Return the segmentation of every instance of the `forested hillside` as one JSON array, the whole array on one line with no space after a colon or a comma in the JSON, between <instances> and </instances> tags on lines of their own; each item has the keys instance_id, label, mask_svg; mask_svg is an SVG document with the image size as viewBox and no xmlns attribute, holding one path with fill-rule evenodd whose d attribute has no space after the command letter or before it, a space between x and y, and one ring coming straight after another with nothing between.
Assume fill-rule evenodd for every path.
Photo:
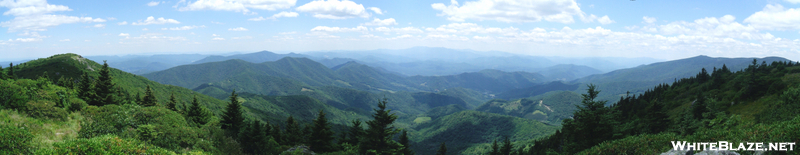
<instances>
[{"instance_id":1,"label":"forested hillside","mask_svg":"<svg viewBox=\"0 0 800 155\"><path fill-rule=\"evenodd\" d=\"M682 78L688 78L696 74L700 69L704 68L708 71L712 71L714 68L719 69L725 67L732 71L739 71L746 68L754 58L714 58L702 55L689 58L656 63L625 69L616 70L608 73L593 75L582 78L572 81L572 83L582 83L580 90L586 90L585 84L591 83L597 85L599 89L604 92L599 99L606 100L615 101L621 96L628 94L638 94L642 93L656 85L664 83L672 83ZM763 62L770 64L775 61L788 61L787 59L778 57L767 57L755 59L761 64Z\"/></svg>"},{"instance_id":2,"label":"forested hillside","mask_svg":"<svg viewBox=\"0 0 800 155\"><path fill-rule=\"evenodd\" d=\"M554 134L529 144L528 154L657 154L672 149L668 142L676 140L702 142L727 141L732 143L747 142L800 142L800 101L796 100L800 93L800 63L777 61L768 63L751 58L751 63L740 71L733 71L725 66L721 68L703 69L692 77L679 79L670 84L660 84L640 95L626 95L610 106L605 106L607 101L597 98L601 92L598 86L590 85L578 110L574 112L573 118L564 120L562 128ZM767 152L772 153L798 154L797 150L792 152Z\"/></svg>"},{"instance_id":3,"label":"forested hillside","mask_svg":"<svg viewBox=\"0 0 800 155\"><path fill-rule=\"evenodd\" d=\"M5 137L0 146L0 154L203 154L294 154L311 151L324 154L363 154L367 152L389 152L408 151L409 142L386 141L400 131L392 124L398 118L386 108L387 101L378 102L378 108L364 115L340 111L305 96L283 96L271 97L244 93L241 98L234 91L223 101L179 87L164 85L87 60L76 54L62 54L0 69L0 129L0 137ZM367 127L355 125L346 130L353 122L364 123ZM307 148L291 152L283 152L290 148Z\"/></svg>"}]
</instances>

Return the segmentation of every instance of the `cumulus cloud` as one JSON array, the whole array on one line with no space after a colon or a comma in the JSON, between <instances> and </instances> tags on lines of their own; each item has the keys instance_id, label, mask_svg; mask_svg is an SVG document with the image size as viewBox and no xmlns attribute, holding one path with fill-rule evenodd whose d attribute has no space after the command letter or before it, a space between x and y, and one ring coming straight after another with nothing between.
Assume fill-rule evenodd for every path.
<instances>
[{"instance_id":1,"label":"cumulus cloud","mask_svg":"<svg viewBox=\"0 0 800 155\"><path fill-rule=\"evenodd\" d=\"M176 20L172 19L166 19L162 17L161 17L157 19L152 16L148 16L144 21L140 20L137 22L133 22L132 25L149 25L154 24L158 25L165 24L179 24L180 22Z\"/></svg>"},{"instance_id":2,"label":"cumulus cloud","mask_svg":"<svg viewBox=\"0 0 800 155\"><path fill-rule=\"evenodd\" d=\"M785 1L793 4L797 4L800 3L800 0L785 0Z\"/></svg>"},{"instance_id":3,"label":"cumulus cloud","mask_svg":"<svg viewBox=\"0 0 800 155\"><path fill-rule=\"evenodd\" d=\"M378 18L374 18L374 20L370 22L364 23L361 25L370 26L384 26L397 25L397 23L395 19L391 18L386 19L382 20Z\"/></svg>"},{"instance_id":4,"label":"cumulus cloud","mask_svg":"<svg viewBox=\"0 0 800 155\"><path fill-rule=\"evenodd\" d=\"M62 42L67 42L71 40L69 39L63 39L58 41Z\"/></svg>"},{"instance_id":5,"label":"cumulus cloud","mask_svg":"<svg viewBox=\"0 0 800 155\"><path fill-rule=\"evenodd\" d=\"M353 28L333 27L321 26L318 26L310 30L313 31L332 32L365 32L369 29L363 26L360 26Z\"/></svg>"},{"instance_id":6,"label":"cumulus cloud","mask_svg":"<svg viewBox=\"0 0 800 155\"><path fill-rule=\"evenodd\" d=\"M216 37L211 40L225 40L225 39L220 37Z\"/></svg>"},{"instance_id":7,"label":"cumulus cloud","mask_svg":"<svg viewBox=\"0 0 800 155\"><path fill-rule=\"evenodd\" d=\"M162 30L189 30L199 28L205 28L205 26L203 25L199 26L194 25L190 26L184 26L180 27L166 28L162 28Z\"/></svg>"},{"instance_id":8,"label":"cumulus cloud","mask_svg":"<svg viewBox=\"0 0 800 155\"><path fill-rule=\"evenodd\" d=\"M227 11L242 12L246 14L253 14L250 9L254 9L267 10L272 11L280 9L287 9L296 5L296 0L197 0L193 2L190 1L183 3L179 2L179 4L175 6L180 11L189 11L206 10ZM185 5L179 6L184 3Z\"/></svg>"},{"instance_id":9,"label":"cumulus cloud","mask_svg":"<svg viewBox=\"0 0 800 155\"><path fill-rule=\"evenodd\" d=\"M608 24L615 23L615 21L610 19L607 15L605 16L604 16L598 19L598 22L604 25Z\"/></svg>"},{"instance_id":10,"label":"cumulus cloud","mask_svg":"<svg viewBox=\"0 0 800 155\"><path fill-rule=\"evenodd\" d=\"M248 31L248 29L242 27L238 27L236 28L230 28L227 30L232 31Z\"/></svg>"},{"instance_id":11,"label":"cumulus cloud","mask_svg":"<svg viewBox=\"0 0 800 155\"><path fill-rule=\"evenodd\" d=\"M117 36L123 37L127 37L126 38L130 37L130 34L126 33L121 33Z\"/></svg>"},{"instance_id":12,"label":"cumulus cloud","mask_svg":"<svg viewBox=\"0 0 800 155\"><path fill-rule=\"evenodd\" d=\"M125 21L121 22L116 23L119 25L125 25L129 24Z\"/></svg>"},{"instance_id":13,"label":"cumulus cloud","mask_svg":"<svg viewBox=\"0 0 800 155\"><path fill-rule=\"evenodd\" d=\"M374 7L370 7L366 8L376 13L377 14L378 14L382 15L383 13L383 12L380 8Z\"/></svg>"},{"instance_id":14,"label":"cumulus cloud","mask_svg":"<svg viewBox=\"0 0 800 155\"><path fill-rule=\"evenodd\" d=\"M88 23L95 22L105 22L106 20L99 18L70 16L62 15L54 15L50 13L65 11L73 11L69 7L62 5L58 5L48 4L46 0L23 1L3 0L5 1L0 1L0 7L8 8L8 11L4 12L3 15L10 16L14 16L14 18L8 21L0 22L0 26L8 28L8 32L25 31L23 32L36 31L44 31L49 27L57 26L62 24L66 24L82 22Z\"/></svg>"},{"instance_id":15,"label":"cumulus cloud","mask_svg":"<svg viewBox=\"0 0 800 155\"><path fill-rule=\"evenodd\" d=\"M92 27L99 28L105 28L105 24L96 24Z\"/></svg>"},{"instance_id":16,"label":"cumulus cloud","mask_svg":"<svg viewBox=\"0 0 800 155\"><path fill-rule=\"evenodd\" d=\"M162 3L164 2L152 1L146 4L149 6L156 6L160 4L161 3Z\"/></svg>"},{"instance_id":17,"label":"cumulus cloud","mask_svg":"<svg viewBox=\"0 0 800 155\"><path fill-rule=\"evenodd\" d=\"M275 14L267 18L262 17L252 18L251 18L247 20L254 21L261 21L269 19L274 19L286 17L295 17L299 16L299 14L295 12L290 12L282 11L282 12Z\"/></svg>"},{"instance_id":18,"label":"cumulus cloud","mask_svg":"<svg viewBox=\"0 0 800 155\"><path fill-rule=\"evenodd\" d=\"M468 19L481 20L494 20L502 22L537 22L542 20L561 23L574 23L573 16L577 16L582 19L586 17L574 0L547 0L539 1L517 0L482 0L465 2L462 6L456 0L451 0L450 5L446 5L442 3L435 3L430 6L434 9L442 12L438 16L444 16L451 21L462 22Z\"/></svg>"},{"instance_id":19,"label":"cumulus cloud","mask_svg":"<svg viewBox=\"0 0 800 155\"><path fill-rule=\"evenodd\" d=\"M427 28L424 30L438 34L450 33L453 34L463 34L465 35L473 33L482 33L505 34L514 33L520 30L518 28L510 27L506 28L486 27L480 26L474 23L450 23L452 24L443 25L436 28Z\"/></svg>"},{"instance_id":20,"label":"cumulus cloud","mask_svg":"<svg viewBox=\"0 0 800 155\"><path fill-rule=\"evenodd\" d=\"M375 28L374 31L386 33L406 34L415 33L423 33L423 31L421 29L413 27L406 27L400 28L390 27L392 28L384 27L377 27L379 28Z\"/></svg>"},{"instance_id":21,"label":"cumulus cloud","mask_svg":"<svg viewBox=\"0 0 800 155\"><path fill-rule=\"evenodd\" d=\"M9 28L9 32L14 32L22 30L25 31L45 31L47 27L57 26L62 24L66 24L82 22L88 23L95 22L105 22L106 20L100 18L84 17L80 17L60 15L38 15L36 16L27 16L15 17L14 19L0 23L0 26Z\"/></svg>"},{"instance_id":22,"label":"cumulus cloud","mask_svg":"<svg viewBox=\"0 0 800 155\"><path fill-rule=\"evenodd\" d=\"M312 13L314 18L331 19L336 19L359 18L366 18L370 17L370 15L363 6L362 4L358 4L352 1L346 0L338 1L340 0L315 0L303 5L296 8L297 11L304 12Z\"/></svg>"},{"instance_id":23,"label":"cumulus cloud","mask_svg":"<svg viewBox=\"0 0 800 155\"><path fill-rule=\"evenodd\" d=\"M652 24L656 22L658 20L654 17L643 16L643 22L648 24Z\"/></svg>"},{"instance_id":24,"label":"cumulus cloud","mask_svg":"<svg viewBox=\"0 0 800 155\"><path fill-rule=\"evenodd\" d=\"M784 8L783 6L778 4L773 5L769 4L764 7L762 11L757 12L751 15L744 20L744 23L748 23L754 27L759 29L774 30L781 30L800 29L800 9L793 8L789 9Z\"/></svg>"}]
</instances>

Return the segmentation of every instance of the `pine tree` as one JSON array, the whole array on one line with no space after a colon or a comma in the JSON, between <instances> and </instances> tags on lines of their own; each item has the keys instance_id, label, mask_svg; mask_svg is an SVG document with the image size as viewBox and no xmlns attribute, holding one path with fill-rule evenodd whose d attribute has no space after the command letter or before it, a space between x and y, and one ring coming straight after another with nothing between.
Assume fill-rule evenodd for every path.
<instances>
[{"instance_id":1,"label":"pine tree","mask_svg":"<svg viewBox=\"0 0 800 155\"><path fill-rule=\"evenodd\" d=\"M5 73L3 68L0 64L0 80L2 80L6 79L7 73Z\"/></svg>"},{"instance_id":2,"label":"pine tree","mask_svg":"<svg viewBox=\"0 0 800 155\"><path fill-rule=\"evenodd\" d=\"M273 154L278 153L278 143L273 140L272 137L268 136L264 126L260 122L255 120L251 123L247 123L245 128L238 137L240 137L239 141L241 145L244 152L250 154Z\"/></svg>"},{"instance_id":3,"label":"pine tree","mask_svg":"<svg viewBox=\"0 0 800 155\"><path fill-rule=\"evenodd\" d=\"M204 106L200 105L196 97L197 96L195 96L192 101L191 106L187 112L187 115L190 121L191 121L198 126L200 126L204 125L208 122L209 122L211 118L211 114L209 110L207 110Z\"/></svg>"},{"instance_id":4,"label":"pine tree","mask_svg":"<svg viewBox=\"0 0 800 155\"><path fill-rule=\"evenodd\" d=\"M332 140L334 139L333 132L329 123L325 116L324 110L320 110L317 118L313 122L313 126L311 135L310 140L310 144L311 150L318 153L322 153L334 151Z\"/></svg>"},{"instance_id":5,"label":"pine tree","mask_svg":"<svg viewBox=\"0 0 800 155\"><path fill-rule=\"evenodd\" d=\"M492 148L492 152L491 150L490 155L500 155L500 152L499 147L497 143L497 140L494 140L491 147Z\"/></svg>"},{"instance_id":6,"label":"pine tree","mask_svg":"<svg viewBox=\"0 0 800 155\"><path fill-rule=\"evenodd\" d=\"M230 97L230 102L226 108L223 114L221 124L222 124L221 128L227 131L228 134L235 138L235 137L243 126L244 124L244 119L243 112L241 108L241 105L238 100L238 96L234 90Z\"/></svg>"},{"instance_id":7,"label":"pine tree","mask_svg":"<svg viewBox=\"0 0 800 155\"><path fill-rule=\"evenodd\" d=\"M298 122L296 122L292 116L287 117L286 126L286 137L285 135L286 142L284 142L290 146L294 146L300 144L302 140L302 132L301 130Z\"/></svg>"},{"instance_id":8,"label":"pine tree","mask_svg":"<svg viewBox=\"0 0 800 155\"><path fill-rule=\"evenodd\" d=\"M513 147L508 137L506 136L502 146L500 149L500 154L503 155L510 155Z\"/></svg>"},{"instance_id":9,"label":"pine tree","mask_svg":"<svg viewBox=\"0 0 800 155\"><path fill-rule=\"evenodd\" d=\"M565 119L563 124L562 131L567 135L566 140L571 143L567 143L564 149L568 154L574 154L578 152L600 143L600 142L612 139L615 123L611 109L605 106L606 101L593 101L597 98L600 91L596 90L596 86L592 84L588 84L587 94L582 94L582 106L578 106L573 115L573 119Z\"/></svg>"},{"instance_id":10,"label":"pine tree","mask_svg":"<svg viewBox=\"0 0 800 155\"><path fill-rule=\"evenodd\" d=\"M81 80L82 78L78 87L79 92L78 96L84 100L88 103L95 103L90 101L96 98L94 96L93 81L89 78L91 78L85 71L81 77Z\"/></svg>"},{"instance_id":11,"label":"pine tree","mask_svg":"<svg viewBox=\"0 0 800 155\"><path fill-rule=\"evenodd\" d=\"M11 79L16 79L15 75L14 74L14 68L13 63L10 63L9 66L8 78Z\"/></svg>"},{"instance_id":12,"label":"pine tree","mask_svg":"<svg viewBox=\"0 0 800 155\"><path fill-rule=\"evenodd\" d=\"M697 78L699 82L699 83L703 83L707 82L710 78L710 76L706 70L705 68L702 68L700 73L698 73Z\"/></svg>"},{"instance_id":13,"label":"pine tree","mask_svg":"<svg viewBox=\"0 0 800 155\"><path fill-rule=\"evenodd\" d=\"M440 144L440 148L437 151L436 155L445 155L447 154L447 150L445 142L443 142Z\"/></svg>"},{"instance_id":14,"label":"pine tree","mask_svg":"<svg viewBox=\"0 0 800 155\"><path fill-rule=\"evenodd\" d=\"M115 85L112 81L113 77L110 74L109 67L105 60L103 66L99 72L99 75L97 83L95 87L95 92L99 100L95 100L96 104L94 105L99 105L116 104L115 93L113 89Z\"/></svg>"},{"instance_id":15,"label":"pine tree","mask_svg":"<svg viewBox=\"0 0 800 155\"><path fill-rule=\"evenodd\" d=\"M362 154L369 150L373 150L379 154L393 154L399 150L401 146L400 144L393 140L394 135L400 131L391 124L399 117L394 114L390 113L392 110L386 110L387 99L385 99L378 104L379 109L373 109L376 113L372 115L374 119L370 121L366 122L369 128L366 131L364 138L360 145Z\"/></svg>"},{"instance_id":16,"label":"pine tree","mask_svg":"<svg viewBox=\"0 0 800 155\"><path fill-rule=\"evenodd\" d=\"M703 113L707 112L709 111L706 104L707 101L706 101L705 97L702 92L699 92L697 95L695 102L692 105L692 113L695 119L703 119Z\"/></svg>"},{"instance_id":17,"label":"pine tree","mask_svg":"<svg viewBox=\"0 0 800 155\"><path fill-rule=\"evenodd\" d=\"M151 106L155 106L159 104L156 102L158 102L154 92L149 85L146 86L145 97L144 95L143 100L141 104L141 105L147 107Z\"/></svg>"},{"instance_id":18,"label":"pine tree","mask_svg":"<svg viewBox=\"0 0 800 155\"><path fill-rule=\"evenodd\" d=\"M358 145L360 141L360 139L365 133L365 132L361 125L362 123L361 121L357 119L352 121L352 125L349 129L348 136L349 134L348 140L347 138L346 142L351 144L352 145Z\"/></svg>"},{"instance_id":19,"label":"pine tree","mask_svg":"<svg viewBox=\"0 0 800 155\"><path fill-rule=\"evenodd\" d=\"M285 144L285 140L284 139L285 137L281 131L281 130L280 126L276 124L277 125L273 125L271 131L270 135L272 136L277 143L281 144Z\"/></svg>"},{"instance_id":20,"label":"pine tree","mask_svg":"<svg viewBox=\"0 0 800 155\"><path fill-rule=\"evenodd\" d=\"M411 150L408 137L407 132L406 130L403 130L399 138L399 143L404 146L400 152L405 155L414 155L414 152Z\"/></svg>"},{"instance_id":21,"label":"pine tree","mask_svg":"<svg viewBox=\"0 0 800 155\"><path fill-rule=\"evenodd\" d=\"M178 111L177 106L177 102L178 102L175 96L174 97L174 93L171 93L169 101L167 103L166 108L170 109L170 110L178 112L176 111ZM195 95L194 100L195 100L196 100L196 96ZM192 101L194 102L196 101L194 101Z\"/></svg>"}]
</instances>

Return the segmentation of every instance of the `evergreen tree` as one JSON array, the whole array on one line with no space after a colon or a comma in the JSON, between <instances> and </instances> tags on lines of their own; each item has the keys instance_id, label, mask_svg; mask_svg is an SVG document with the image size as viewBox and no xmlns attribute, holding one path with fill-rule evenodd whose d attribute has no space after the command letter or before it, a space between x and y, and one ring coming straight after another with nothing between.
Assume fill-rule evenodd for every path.
<instances>
[{"instance_id":1,"label":"evergreen tree","mask_svg":"<svg viewBox=\"0 0 800 155\"><path fill-rule=\"evenodd\" d=\"M364 138L360 145L362 153L363 154L370 150L374 150L378 154L393 154L399 150L401 145L393 140L394 135L400 131L391 124L399 117L394 114L390 113L392 110L386 110L387 99L385 99L378 104L379 109L373 109L376 113L372 115L374 119L365 123L369 127L366 131Z\"/></svg>"},{"instance_id":2,"label":"evergreen tree","mask_svg":"<svg viewBox=\"0 0 800 155\"><path fill-rule=\"evenodd\" d=\"M187 118L192 122L198 126L200 126L204 125L208 122L210 121L211 116L211 112L204 107L204 106L200 105L196 97L197 96L195 96L192 101L191 106L187 112Z\"/></svg>"},{"instance_id":3,"label":"evergreen tree","mask_svg":"<svg viewBox=\"0 0 800 155\"><path fill-rule=\"evenodd\" d=\"M518 147L518 150L516 151L516 155L521 155L525 154L523 149L525 148L522 147Z\"/></svg>"},{"instance_id":4,"label":"evergreen tree","mask_svg":"<svg viewBox=\"0 0 800 155\"><path fill-rule=\"evenodd\" d=\"M500 149L500 154L503 155L510 155L513 147L508 137L506 136L502 146Z\"/></svg>"},{"instance_id":5,"label":"evergreen tree","mask_svg":"<svg viewBox=\"0 0 800 155\"><path fill-rule=\"evenodd\" d=\"M349 136L346 142L351 144L352 145L358 145L360 141L360 139L365 133L365 132L361 125L363 123L359 120L354 120L352 121L352 125L349 129L349 133L348 134Z\"/></svg>"},{"instance_id":6,"label":"evergreen tree","mask_svg":"<svg viewBox=\"0 0 800 155\"><path fill-rule=\"evenodd\" d=\"M5 73L3 68L0 64L0 80L2 80L6 79L7 74Z\"/></svg>"},{"instance_id":7,"label":"evergreen tree","mask_svg":"<svg viewBox=\"0 0 800 155\"><path fill-rule=\"evenodd\" d=\"M238 100L238 96L234 90L230 97L230 102L226 108L223 114L221 124L222 124L221 128L227 131L228 134L235 138L235 135L238 133L245 123L242 108L241 110L241 105Z\"/></svg>"},{"instance_id":8,"label":"evergreen tree","mask_svg":"<svg viewBox=\"0 0 800 155\"><path fill-rule=\"evenodd\" d=\"M324 110L320 110L317 118L313 122L313 126L311 135L310 140L310 147L313 152L322 153L334 151L332 140L334 139L333 132L329 123L325 116Z\"/></svg>"},{"instance_id":9,"label":"evergreen tree","mask_svg":"<svg viewBox=\"0 0 800 155\"><path fill-rule=\"evenodd\" d=\"M143 98L143 102L142 100L141 105L147 107L151 106L155 106L159 104L156 102L158 102L154 92L148 84L146 87L145 95Z\"/></svg>"},{"instance_id":10,"label":"evergreen tree","mask_svg":"<svg viewBox=\"0 0 800 155\"><path fill-rule=\"evenodd\" d=\"M697 76L696 76L699 82L699 83L703 83L707 82L710 78L710 76L704 67L703 69L702 67L700 74L699 72Z\"/></svg>"},{"instance_id":11,"label":"evergreen tree","mask_svg":"<svg viewBox=\"0 0 800 155\"><path fill-rule=\"evenodd\" d=\"M177 109L177 102L178 102L175 96L174 97L174 93L171 93L169 101L167 103L166 108L176 112L180 110ZM194 100L195 100L196 100L196 96L195 95ZM192 101L194 102L196 101L194 101Z\"/></svg>"},{"instance_id":12,"label":"evergreen tree","mask_svg":"<svg viewBox=\"0 0 800 155\"><path fill-rule=\"evenodd\" d=\"M280 126L276 124L277 125L273 125L271 131L270 135L274 138L274 140L280 144L286 144L284 140L285 137L283 135L281 131L281 130Z\"/></svg>"},{"instance_id":13,"label":"evergreen tree","mask_svg":"<svg viewBox=\"0 0 800 155\"><path fill-rule=\"evenodd\" d=\"M246 128L242 131L238 137L240 137L239 141L241 145L244 152L250 154L257 154L262 155L274 154L278 153L278 143L273 140L272 137L269 137L264 129L264 126L260 122L255 120L251 123L247 123Z\"/></svg>"},{"instance_id":14,"label":"evergreen tree","mask_svg":"<svg viewBox=\"0 0 800 155\"><path fill-rule=\"evenodd\" d=\"M302 138L302 131L301 131L299 123L295 121L293 117L289 116L287 119L286 123L286 128L285 133L286 131L286 136L284 137L286 140L286 144L290 146L294 146L300 144L301 144Z\"/></svg>"},{"instance_id":15,"label":"evergreen tree","mask_svg":"<svg viewBox=\"0 0 800 155\"><path fill-rule=\"evenodd\" d=\"M95 86L95 92L99 100L94 100L96 103L93 105L99 105L116 104L115 94L114 89L115 85L112 81L113 77L110 74L109 67L105 60L103 66L99 72L99 75L97 83Z\"/></svg>"},{"instance_id":16,"label":"evergreen tree","mask_svg":"<svg viewBox=\"0 0 800 155\"><path fill-rule=\"evenodd\" d=\"M645 117L647 123L648 129L648 133L654 134L659 133L663 131L668 127L670 120L668 120L668 116L664 110L663 109L663 104L658 102L653 101L651 105L647 107L645 111L647 112L646 116Z\"/></svg>"},{"instance_id":17,"label":"evergreen tree","mask_svg":"<svg viewBox=\"0 0 800 155\"><path fill-rule=\"evenodd\" d=\"M491 147L492 149L490 153L490 155L500 155L500 152L498 144L497 145L497 140L494 140Z\"/></svg>"},{"instance_id":18,"label":"evergreen tree","mask_svg":"<svg viewBox=\"0 0 800 155\"><path fill-rule=\"evenodd\" d=\"M695 102L692 105L692 113L695 119L703 119L703 113L707 112L709 111L706 104L707 101L706 101L705 97L702 92L699 92L697 95Z\"/></svg>"},{"instance_id":19,"label":"evergreen tree","mask_svg":"<svg viewBox=\"0 0 800 155\"><path fill-rule=\"evenodd\" d=\"M16 79L15 75L14 74L14 68L13 63L10 63L8 69L9 67L8 78L11 79Z\"/></svg>"},{"instance_id":20,"label":"evergreen tree","mask_svg":"<svg viewBox=\"0 0 800 155\"><path fill-rule=\"evenodd\" d=\"M89 78L92 78L88 75L85 71L81 77L81 81L78 87L79 92L78 96L84 100L88 103L95 103L91 101L96 98L94 96L93 81Z\"/></svg>"},{"instance_id":21,"label":"evergreen tree","mask_svg":"<svg viewBox=\"0 0 800 155\"><path fill-rule=\"evenodd\" d=\"M312 131L312 124L307 124L303 126L303 129L300 135L300 139L301 141L299 143L308 145L311 144L311 136L310 138Z\"/></svg>"},{"instance_id":22,"label":"evergreen tree","mask_svg":"<svg viewBox=\"0 0 800 155\"><path fill-rule=\"evenodd\" d=\"M443 142L440 144L440 148L437 151L436 155L445 155L447 154L447 150L445 142Z\"/></svg>"},{"instance_id":23,"label":"evergreen tree","mask_svg":"<svg viewBox=\"0 0 800 155\"><path fill-rule=\"evenodd\" d=\"M592 84L588 85L587 94L582 94L582 106L577 106L578 109L573 113L573 119L564 119L562 130L567 137L567 145L565 150L569 154L574 154L578 152L600 143L600 142L612 139L615 124L611 109L605 106L606 101L593 101L601 91L596 90L596 86Z\"/></svg>"},{"instance_id":24,"label":"evergreen tree","mask_svg":"<svg viewBox=\"0 0 800 155\"><path fill-rule=\"evenodd\" d=\"M408 137L407 132L406 130L403 130L399 138L399 143L404 146L400 152L405 155L414 155L414 152L411 150Z\"/></svg>"}]
</instances>

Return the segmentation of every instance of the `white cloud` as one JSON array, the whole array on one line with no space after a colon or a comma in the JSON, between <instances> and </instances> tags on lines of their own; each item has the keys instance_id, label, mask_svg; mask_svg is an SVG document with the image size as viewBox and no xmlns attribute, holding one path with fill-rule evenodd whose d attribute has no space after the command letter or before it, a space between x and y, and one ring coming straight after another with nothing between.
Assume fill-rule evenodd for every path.
<instances>
[{"instance_id":1,"label":"white cloud","mask_svg":"<svg viewBox=\"0 0 800 155\"><path fill-rule=\"evenodd\" d=\"M249 36L243 36L241 37L233 37L230 39L235 40L250 39L254 38L253 37Z\"/></svg>"},{"instance_id":2,"label":"white cloud","mask_svg":"<svg viewBox=\"0 0 800 155\"><path fill-rule=\"evenodd\" d=\"M757 12L751 15L743 21L744 23L748 23L754 27L759 29L774 30L781 30L800 29L800 9L793 8L789 9L786 9L782 6L778 4L773 5L769 4L764 7L762 11Z\"/></svg>"},{"instance_id":3,"label":"white cloud","mask_svg":"<svg viewBox=\"0 0 800 155\"><path fill-rule=\"evenodd\" d=\"M384 27L377 27L379 28L375 28L374 31L386 33L406 34L413 33L423 33L423 31L421 29L412 27L406 27L400 28L390 27L392 28Z\"/></svg>"},{"instance_id":4,"label":"white cloud","mask_svg":"<svg viewBox=\"0 0 800 155\"><path fill-rule=\"evenodd\" d=\"M426 28L425 30L432 33L437 34L443 34L447 33L452 34L460 34L467 35L473 33L490 33L504 35L515 33L520 29L512 27L504 28L485 27L472 23L452 23L447 25L443 25L436 28Z\"/></svg>"},{"instance_id":5,"label":"white cloud","mask_svg":"<svg viewBox=\"0 0 800 155\"><path fill-rule=\"evenodd\" d=\"M378 14L382 15L383 13L383 12L380 8L374 7L370 7L366 8L376 13L377 14Z\"/></svg>"},{"instance_id":6,"label":"white cloud","mask_svg":"<svg viewBox=\"0 0 800 155\"><path fill-rule=\"evenodd\" d=\"M370 15L363 6L362 4L358 4L352 1L346 0L338 1L340 0L315 0L303 5L296 8L297 11L313 13L313 17L327 19L334 19L361 18L366 18L370 17Z\"/></svg>"},{"instance_id":7,"label":"white cloud","mask_svg":"<svg viewBox=\"0 0 800 155\"><path fill-rule=\"evenodd\" d=\"M652 24L656 22L658 20L654 17L643 16L643 22L648 24Z\"/></svg>"},{"instance_id":8,"label":"white cloud","mask_svg":"<svg viewBox=\"0 0 800 155\"><path fill-rule=\"evenodd\" d=\"M242 12L246 14L252 14L250 9L270 10L271 11L281 9L287 9L296 5L296 0L197 0L193 2L190 1L185 3L186 5L177 9L180 11L189 11L206 10L227 11ZM179 4L175 6L177 8L181 4L179 1Z\"/></svg>"},{"instance_id":9,"label":"white cloud","mask_svg":"<svg viewBox=\"0 0 800 155\"><path fill-rule=\"evenodd\" d=\"M248 31L248 29L242 27L238 27L236 28L230 28L227 30L232 31Z\"/></svg>"},{"instance_id":10,"label":"white cloud","mask_svg":"<svg viewBox=\"0 0 800 155\"><path fill-rule=\"evenodd\" d=\"M610 19L607 15L605 16L604 16L598 19L598 22L604 25L608 24L615 23L615 21Z\"/></svg>"},{"instance_id":11,"label":"white cloud","mask_svg":"<svg viewBox=\"0 0 800 155\"><path fill-rule=\"evenodd\" d=\"M216 37L211 40L226 40L224 38Z\"/></svg>"},{"instance_id":12,"label":"white cloud","mask_svg":"<svg viewBox=\"0 0 800 155\"><path fill-rule=\"evenodd\" d=\"M354 28L348 28L332 27L322 26L318 26L310 30L312 31L316 31L331 32L367 32L368 30L367 28L363 26L359 26Z\"/></svg>"},{"instance_id":13,"label":"white cloud","mask_svg":"<svg viewBox=\"0 0 800 155\"><path fill-rule=\"evenodd\" d=\"M18 38L13 41L22 42L29 42L40 41L43 39L39 38Z\"/></svg>"},{"instance_id":14,"label":"white cloud","mask_svg":"<svg viewBox=\"0 0 800 155\"><path fill-rule=\"evenodd\" d=\"M96 24L92 27L99 28L105 28L105 24Z\"/></svg>"},{"instance_id":15,"label":"white cloud","mask_svg":"<svg viewBox=\"0 0 800 155\"><path fill-rule=\"evenodd\" d=\"M391 18L386 19L382 20L378 18L374 18L374 20L370 22L364 23L361 25L372 26L384 26L397 25L397 23L395 19Z\"/></svg>"},{"instance_id":16,"label":"white cloud","mask_svg":"<svg viewBox=\"0 0 800 155\"><path fill-rule=\"evenodd\" d=\"M0 7L6 7L10 9L2 14L4 15L21 16L41 15L59 11L73 11L67 7L68 6L47 4L47 2L42 0L40 1L17 1L17 2L6 0L0 3Z\"/></svg>"},{"instance_id":17,"label":"white cloud","mask_svg":"<svg viewBox=\"0 0 800 155\"><path fill-rule=\"evenodd\" d=\"M71 40L69 39L63 39L58 41L62 42L67 42Z\"/></svg>"},{"instance_id":18,"label":"white cloud","mask_svg":"<svg viewBox=\"0 0 800 155\"><path fill-rule=\"evenodd\" d=\"M785 0L785 1L793 4L797 4L800 3L800 0Z\"/></svg>"},{"instance_id":19,"label":"white cloud","mask_svg":"<svg viewBox=\"0 0 800 155\"><path fill-rule=\"evenodd\" d=\"M119 25L125 25L129 24L125 21L117 23Z\"/></svg>"},{"instance_id":20,"label":"white cloud","mask_svg":"<svg viewBox=\"0 0 800 155\"><path fill-rule=\"evenodd\" d=\"M60 15L38 15L34 16L19 16L9 21L1 22L0 26L9 28L9 32L13 32L21 30L28 31L45 31L47 27L57 26L62 24L66 24L82 22L88 23L95 22L105 22L106 20L100 18L84 17L80 17Z\"/></svg>"},{"instance_id":21,"label":"white cloud","mask_svg":"<svg viewBox=\"0 0 800 155\"><path fill-rule=\"evenodd\" d=\"M440 3L435 3L430 6L434 9L442 12L438 16L446 16L449 21L463 22L468 19L481 20L494 20L502 22L537 22L543 20L562 23L574 23L573 16L578 16L582 19L586 17L574 0L545 0L539 1L517 0L482 0L465 2L463 5L459 5L457 1L451 0L451 4L447 5Z\"/></svg>"},{"instance_id":22,"label":"white cloud","mask_svg":"<svg viewBox=\"0 0 800 155\"><path fill-rule=\"evenodd\" d=\"M292 32L281 32L278 34L282 35L286 35L295 34L297 33L294 31L290 31Z\"/></svg>"},{"instance_id":23,"label":"white cloud","mask_svg":"<svg viewBox=\"0 0 800 155\"><path fill-rule=\"evenodd\" d=\"M146 28L143 28L142 31L148 31L150 29Z\"/></svg>"},{"instance_id":24,"label":"white cloud","mask_svg":"<svg viewBox=\"0 0 800 155\"><path fill-rule=\"evenodd\" d=\"M212 35L213 37L217 37L221 35L213 34Z\"/></svg>"},{"instance_id":25,"label":"white cloud","mask_svg":"<svg viewBox=\"0 0 800 155\"><path fill-rule=\"evenodd\" d=\"M285 17L295 17L299 16L299 14L295 12L290 12L282 11L282 12L275 14L270 17L266 18L263 17L251 18L247 20L254 21L261 21L269 19L275 19Z\"/></svg>"},{"instance_id":26,"label":"white cloud","mask_svg":"<svg viewBox=\"0 0 800 155\"><path fill-rule=\"evenodd\" d=\"M131 35L127 33L121 33L117 36L125 37L129 37Z\"/></svg>"},{"instance_id":27,"label":"white cloud","mask_svg":"<svg viewBox=\"0 0 800 155\"><path fill-rule=\"evenodd\" d=\"M162 30L189 30L197 28L205 28L205 26L203 25L199 26L194 25L190 26L184 26L180 27L166 28L162 28Z\"/></svg>"},{"instance_id":28,"label":"white cloud","mask_svg":"<svg viewBox=\"0 0 800 155\"><path fill-rule=\"evenodd\" d=\"M160 4L161 3L163 2L152 1L146 4L149 6L156 6Z\"/></svg>"},{"instance_id":29,"label":"white cloud","mask_svg":"<svg viewBox=\"0 0 800 155\"><path fill-rule=\"evenodd\" d=\"M172 19L166 19L162 17L158 18L157 19L152 16L148 16L144 21L140 20L138 22L134 22L130 25L140 25L161 24L179 24L180 22L176 20Z\"/></svg>"}]
</instances>

